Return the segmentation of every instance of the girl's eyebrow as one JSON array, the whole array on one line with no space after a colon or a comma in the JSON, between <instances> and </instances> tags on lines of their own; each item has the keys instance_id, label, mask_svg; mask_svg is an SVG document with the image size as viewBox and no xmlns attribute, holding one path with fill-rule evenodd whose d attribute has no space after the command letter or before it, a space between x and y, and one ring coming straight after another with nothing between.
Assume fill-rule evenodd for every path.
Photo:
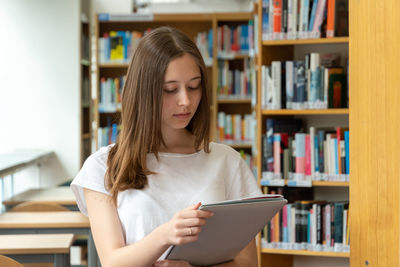
<instances>
[{"instance_id":1,"label":"girl's eyebrow","mask_svg":"<svg viewBox=\"0 0 400 267\"><path fill-rule=\"evenodd\" d=\"M164 82L164 84L177 83L180 81L172 80L170 81L168 81ZM197 76L193 78L188 81L198 80L196 79L201 79L201 76Z\"/></svg>"}]
</instances>

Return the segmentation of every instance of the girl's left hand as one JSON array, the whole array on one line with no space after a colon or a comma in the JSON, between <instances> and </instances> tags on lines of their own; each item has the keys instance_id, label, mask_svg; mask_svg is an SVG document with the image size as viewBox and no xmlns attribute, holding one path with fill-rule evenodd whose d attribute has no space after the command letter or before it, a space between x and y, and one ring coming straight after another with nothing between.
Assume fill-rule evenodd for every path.
<instances>
[{"instance_id":1,"label":"girl's left hand","mask_svg":"<svg viewBox=\"0 0 400 267\"><path fill-rule=\"evenodd\" d=\"M157 261L156 263L151 266L154 267L193 267L193 266L189 264L189 263L185 261L169 260L160 260L162 261Z\"/></svg>"}]
</instances>

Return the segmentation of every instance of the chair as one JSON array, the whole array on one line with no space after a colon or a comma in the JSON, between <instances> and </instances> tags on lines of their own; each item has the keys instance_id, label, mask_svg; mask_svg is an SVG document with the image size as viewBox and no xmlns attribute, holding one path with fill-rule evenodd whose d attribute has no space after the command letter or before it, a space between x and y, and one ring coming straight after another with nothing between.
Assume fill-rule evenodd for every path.
<instances>
[{"instance_id":1,"label":"chair","mask_svg":"<svg viewBox=\"0 0 400 267\"><path fill-rule=\"evenodd\" d=\"M1 255L0 256L0 267L25 267L22 264L8 257Z\"/></svg>"},{"instance_id":2,"label":"chair","mask_svg":"<svg viewBox=\"0 0 400 267\"><path fill-rule=\"evenodd\" d=\"M69 211L68 209L58 204L52 203L47 203L30 201L29 202L25 202L17 205L10 209L9 211L12 212L44 212L63 211Z\"/></svg>"}]
</instances>

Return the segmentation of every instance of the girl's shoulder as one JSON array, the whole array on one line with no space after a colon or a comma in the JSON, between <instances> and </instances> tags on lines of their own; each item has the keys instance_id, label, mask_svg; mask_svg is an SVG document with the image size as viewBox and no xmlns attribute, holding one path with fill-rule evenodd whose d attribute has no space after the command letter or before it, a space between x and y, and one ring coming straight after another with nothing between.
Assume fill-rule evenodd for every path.
<instances>
[{"instance_id":1,"label":"girl's shoulder","mask_svg":"<svg viewBox=\"0 0 400 267\"><path fill-rule=\"evenodd\" d=\"M102 147L98 150L89 156L86 160L84 164L85 165L93 165L102 166L106 167L107 163L108 155L110 150L113 145L113 144L110 145Z\"/></svg>"},{"instance_id":2,"label":"girl's shoulder","mask_svg":"<svg viewBox=\"0 0 400 267\"><path fill-rule=\"evenodd\" d=\"M240 153L228 145L219 143L211 142L210 143L210 153L211 153L215 155L219 155L227 157L231 157L233 159L240 159Z\"/></svg>"}]
</instances>

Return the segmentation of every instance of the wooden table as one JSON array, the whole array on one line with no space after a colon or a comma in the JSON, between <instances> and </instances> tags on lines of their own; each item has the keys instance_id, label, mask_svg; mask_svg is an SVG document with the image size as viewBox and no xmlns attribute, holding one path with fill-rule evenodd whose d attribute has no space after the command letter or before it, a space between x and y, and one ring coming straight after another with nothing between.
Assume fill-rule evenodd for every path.
<instances>
[{"instance_id":1,"label":"wooden table","mask_svg":"<svg viewBox=\"0 0 400 267\"><path fill-rule=\"evenodd\" d=\"M0 235L0 254L12 258L17 261L23 263L49 262L54 264L54 267L70 267L70 248L74 238L74 234L21 234L19 235Z\"/></svg>"},{"instance_id":2,"label":"wooden table","mask_svg":"<svg viewBox=\"0 0 400 267\"><path fill-rule=\"evenodd\" d=\"M0 234L49 234L70 233L78 235L88 235L88 267L96 267L100 265L90 229L90 225L88 217L85 216L79 212L71 211L66 212L7 212L0 215Z\"/></svg>"},{"instance_id":3,"label":"wooden table","mask_svg":"<svg viewBox=\"0 0 400 267\"><path fill-rule=\"evenodd\" d=\"M3 201L3 205L6 206L6 210L8 210L14 206L24 202L30 201L34 201L46 203L53 203L61 205L67 208L72 211L78 211L77 204L74 195L69 186L59 186L61 187L45 188L37 188L28 190Z\"/></svg>"}]
</instances>

